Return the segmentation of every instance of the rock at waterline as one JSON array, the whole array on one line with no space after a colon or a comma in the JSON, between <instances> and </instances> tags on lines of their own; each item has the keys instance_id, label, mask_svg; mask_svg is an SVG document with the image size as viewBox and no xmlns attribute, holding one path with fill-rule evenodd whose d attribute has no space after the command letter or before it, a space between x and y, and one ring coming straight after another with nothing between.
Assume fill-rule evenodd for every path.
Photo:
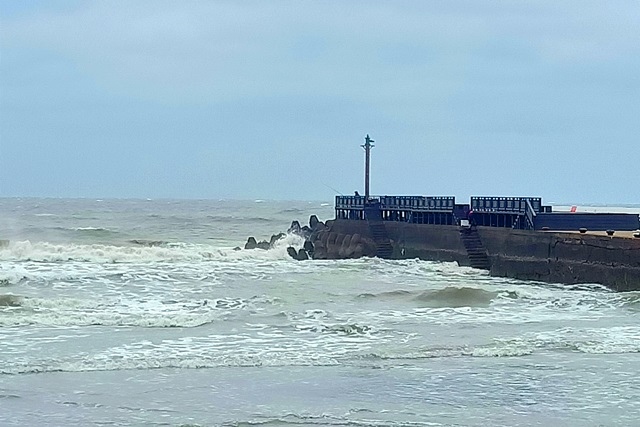
<instances>
[{"instance_id":1,"label":"rock at waterline","mask_svg":"<svg viewBox=\"0 0 640 427\"><path fill-rule=\"evenodd\" d=\"M276 242L282 238L286 236L285 235L284 233L279 233L276 235L272 235L270 240L269 243L270 247L273 247Z\"/></svg>"},{"instance_id":2,"label":"rock at waterline","mask_svg":"<svg viewBox=\"0 0 640 427\"><path fill-rule=\"evenodd\" d=\"M299 234L300 234L301 228L300 224L297 220L293 220L295 221L292 221L291 225L287 231L288 233Z\"/></svg>"},{"instance_id":3,"label":"rock at waterline","mask_svg":"<svg viewBox=\"0 0 640 427\"><path fill-rule=\"evenodd\" d=\"M314 247L313 243L309 240L305 240L303 247L304 250L310 255L312 255L314 252Z\"/></svg>"},{"instance_id":4,"label":"rock at waterline","mask_svg":"<svg viewBox=\"0 0 640 427\"><path fill-rule=\"evenodd\" d=\"M244 249L255 249L257 246L257 242L255 238L253 237L249 237L245 245Z\"/></svg>"},{"instance_id":5,"label":"rock at waterline","mask_svg":"<svg viewBox=\"0 0 640 427\"><path fill-rule=\"evenodd\" d=\"M315 229L318 225L320 222L317 217L316 215L311 215L309 221L309 225L312 230L316 230Z\"/></svg>"},{"instance_id":6,"label":"rock at waterline","mask_svg":"<svg viewBox=\"0 0 640 427\"><path fill-rule=\"evenodd\" d=\"M244 249L262 249L266 250L271 248L272 246L271 242L263 241L257 242L255 238L253 237L249 237L245 245ZM275 236L272 236L272 241L274 237Z\"/></svg>"},{"instance_id":7,"label":"rock at waterline","mask_svg":"<svg viewBox=\"0 0 640 427\"><path fill-rule=\"evenodd\" d=\"M301 261L310 259L307 253L304 249L300 249L297 254L296 258L294 259Z\"/></svg>"},{"instance_id":8,"label":"rock at waterline","mask_svg":"<svg viewBox=\"0 0 640 427\"><path fill-rule=\"evenodd\" d=\"M287 252L289 255L290 256L295 259L297 257L297 253L296 249L290 246L288 247L287 248Z\"/></svg>"},{"instance_id":9,"label":"rock at waterline","mask_svg":"<svg viewBox=\"0 0 640 427\"><path fill-rule=\"evenodd\" d=\"M291 246L287 248L287 253L294 259L299 261L308 260L309 256L305 250L305 249L296 250L296 249Z\"/></svg>"}]
</instances>

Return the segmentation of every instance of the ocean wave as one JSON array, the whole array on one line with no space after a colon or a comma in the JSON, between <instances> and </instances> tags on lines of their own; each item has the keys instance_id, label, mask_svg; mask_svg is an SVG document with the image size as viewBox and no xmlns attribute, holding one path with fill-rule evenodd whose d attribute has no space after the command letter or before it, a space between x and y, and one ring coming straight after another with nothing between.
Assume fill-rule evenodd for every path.
<instances>
[{"instance_id":1,"label":"ocean wave","mask_svg":"<svg viewBox=\"0 0 640 427\"><path fill-rule=\"evenodd\" d=\"M306 212L302 209L298 208L295 208L291 207L293 208L288 208L280 210L279 214L300 214Z\"/></svg>"},{"instance_id":2,"label":"ocean wave","mask_svg":"<svg viewBox=\"0 0 640 427\"><path fill-rule=\"evenodd\" d=\"M477 288L467 287L449 287L433 290L417 291L397 290L384 292L376 294L366 293L358 295L358 298L371 299L391 300L396 299L404 299L416 302L420 307L437 308L482 307L486 307L490 305L494 299L498 297L501 293L500 291L489 291Z\"/></svg>"},{"instance_id":3,"label":"ocean wave","mask_svg":"<svg viewBox=\"0 0 640 427\"><path fill-rule=\"evenodd\" d=\"M275 219L258 216L251 217L247 217L236 215L207 215L206 218L214 222L235 223L264 223L262 224L271 223L277 223L281 221Z\"/></svg>"},{"instance_id":4,"label":"ocean wave","mask_svg":"<svg viewBox=\"0 0 640 427\"><path fill-rule=\"evenodd\" d=\"M352 323L325 324L321 323L322 324L298 324L294 326L297 330L302 331L320 333L334 333L342 335L369 335L376 330L371 326Z\"/></svg>"},{"instance_id":5,"label":"ocean wave","mask_svg":"<svg viewBox=\"0 0 640 427\"><path fill-rule=\"evenodd\" d=\"M503 345L468 346L436 347L417 350L411 350L404 352L372 353L366 356L374 360L393 362L405 360L415 360L462 357L517 357L532 354L535 348L527 345L516 345L511 343Z\"/></svg>"},{"instance_id":6,"label":"ocean wave","mask_svg":"<svg viewBox=\"0 0 640 427\"><path fill-rule=\"evenodd\" d=\"M14 286L23 283L29 277L29 272L25 269L23 267L13 266L0 265L0 288ZM0 249L0 253L2 252Z\"/></svg>"},{"instance_id":7,"label":"ocean wave","mask_svg":"<svg viewBox=\"0 0 640 427\"><path fill-rule=\"evenodd\" d=\"M327 414L297 414L293 413L270 417L266 416L261 417L251 420L225 422L223 425L230 427L275 426L325 426L380 427L428 427L441 426L441 423L437 423L422 421L405 421L375 420L370 418L376 415L374 411L367 409L351 409L348 414L342 416L338 416ZM360 420L348 418L353 414L361 413L362 412L367 413L367 419Z\"/></svg>"},{"instance_id":8,"label":"ocean wave","mask_svg":"<svg viewBox=\"0 0 640 427\"><path fill-rule=\"evenodd\" d=\"M367 293L359 294L357 298L368 299L380 299L384 300L388 299L405 298L415 295L415 292L404 290L396 290L383 292L377 294Z\"/></svg>"},{"instance_id":9,"label":"ocean wave","mask_svg":"<svg viewBox=\"0 0 640 427\"><path fill-rule=\"evenodd\" d=\"M476 345L437 346L420 349L401 345L379 350L379 346L373 341L352 337L337 339L331 336L301 338L290 340L275 332L268 332L259 328L252 333L213 335L128 343L94 353L84 353L63 358L49 358L43 354L31 354L27 357L12 358L0 367L0 373L7 374L46 372L70 372L136 370L146 370L162 368L174 368L195 369L225 367L296 366L396 366L404 361L438 358L469 358L524 357L541 352L574 352L602 354L640 352L639 327L624 327L620 328L573 330L568 328L543 334L533 333L507 339L497 339L491 343Z\"/></svg>"},{"instance_id":10,"label":"ocean wave","mask_svg":"<svg viewBox=\"0 0 640 427\"><path fill-rule=\"evenodd\" d=\"M562 328L554 331L531 333L519 337L503 339L496 339L493 344L478 347L471 353L475 356L514 356L527 355L536 352L561 351L569 351L592 354L603 354L636 353L640 352L640 327L634 326L624 326L622 327L598 328Z\"/></svg>"},{"instance_id":11,"label":"ocean wave","mask_svg":"<svg viewBox=\"0 0 640 427\"><path fill-rule=\"evenodd\" d=\"M21 397L21 396L14 394L0 394L0 399L8 399L6 400L13 399L20 399Z\"/></svg>"},{"instance_id":12,"label":"ocean wave","mask_svg":"<svg viewBox=\"0 0 640 427\"><path fill-rule=\"evenodd\" d=\"M290 259L286 249L290 246L302 247L303 241L301 237L293 235L288 235L277 241L271 250L239 250L203 245L180 243L155 244L151 242L140 241L129 246L119 246L100 244L56 244L45 242L33 242L28 241L12 242L0 249L0 260L7 261L63 262L70 261L105 263L175 262L186 261L188 262L230 259L234 260L251 259Z\"/></svg>"},{"instance_id":13,"label":"ocean wave","mask_svg":"<svg viewBox=\"0 0 640 427\"><path fill-rule=\"evenodd\" d=\"M585 284L559 285L560 286L567 290L576 291L587 291L591 292L595 291L600 292L611 293L616 292L611 289L603 285L595 283L589 283Z\"/></svg>"},{"instance_id":14,"label":"ocean wave","mask_svg":"<svg viewBox=\"0 0 640 427\"><path fill-rule=\"evenodd\" d=\"M0 295L0 307L17 307L21 306L22 302L22 297L10 294L6 294L8 295Z\"/></svg>"},{"instance_id":15,"label":"ocean wave","mask_svg":"<svg viewBox=\"0 0 640 427\"><path fill-rule=\"evenodd\" d=\"M162 368L179 368L194 369L223 367L294 366L334 366L346 363L356 355L371 349L376 342L366 335L348 336L343 323L337 322L339 332L326 334L300 334L288 335L278 328L265 324L247 324L247 328L241 331L223 327L206 331L196 335L172 334L173 339L162 335L149 335L156 338L141 338L135 341L115 342L113 346L55 357L42 353L27 351L9 359L0 366L0 373L10 374L38 372L69 372L135 370L146 370Z\"/></svg>"},{"instance_id":16,"label":"ocean wave","mask_svg":"<svg viewBox=\"0 0 640 427\"><path fill-rule=\"evenodd\" d=\"M15 313L9 318L0 318L0 327L13 327L31 325L61 327L72 327L97 326L120 327L159 328L191 328L198 327L218 321L224 320L224 315L210 311L202 313L172 315L172 313L160 314L131 315L124 313L100 313L96 314L81 312L75 314L49 313L36 316L29 315L21 316Z\"/></svg>"},{"instance_id":17,"label":"ocean wave","mask_svg":"<svg viewBox=\"0 0 640 427\"><path fill-rule=\"evenodd\" d=\"M611 299L612 304L614 304L625 309L635 312L640 311L640 292L627 292L613 295Z\"/></svg>"},{"instance_id":18,"label":"ocean wave","mask_svg":"<svg viewBox=\"0 0 640 427\"><path fill-rule=\"evenodd\" d=\"M95 227L89 226L87 227L79 227L73 228L71 229L75 231L90 232L113 232L113 231L106 228L100 227Z\"/></svg>"},{"instance_id":19,"label":"ocean wave","mask_svg":"<svg viewBox=\"0 0 640 427\"><path fill-rule=\"evenodd\" d=\"M53 230L60 231L64 233L78 235L84 237L100 237L102 238L110 236L116 236L120 232L103 227L89 226L82 226L80 227L53 227ZM34 230L38 230L36 227Z\"/></svg>"},{"instance_id":20,"label":"ocean wave","mask_svg":"<svg viewBox=\"0 0 640 427\"><path fill-rule=\"evenodd\" d=\"M252 310L267 305L277 304L277 299L258 295L248 299L236 298L223 298L196 300L162 300L148 301L96 300L73 298L55 298L51 299L19 296L15 295L0 295L0 327L11 327L33 325L52 327L73 327L96 326L156 328L192 328L226 320L237 310Z\"/></svg>"},{"instance_id":21,"label":"ocean wave","mask_svg":"<svg viewBox=\"0 0 640 427\"><path fill-rule=\"evenodd\" d=\"M386 361L413 360L437 358L464 357L522 357L537 353L560 352L575 352L589 354L613 354L640 353L640 327L634 326L599 328L587 328L583 329L565 328L547 332L534 332L510 338L494 338L492 343L474 345L438 346L419 349L403 348L367 354L365 358Z\"/></svg>"},{"instance_id":22,"label":"ocean wave","mask_svg":"<svg viewBox=\"0 0 640 427\"><path fill-rule=\"evenodd\" d=\"M196 354L189 354L188 350L184 349L177 354L174 348L169 351L165 348L149 343L144 348L129 349L125 347L111 349L104 353L89 355L85 354L64 359L15 360L10 363L0 366L0 374L15 374L57 372L82 372L136 370L146 370L168 368L193 369L201 369L225 367L253 367L268 366L272 367L295 366L335 366L341 364L338 360L328 355L311 354L300 349L275 349L266 352L255 349L233 352L216 352L211 349L199 349Z\"/></svg>"},{"instance_id":23,"label":"ocean wave","mask_svg":"<svg viewBox=\"0 0 640 427\"><path fill-rule=\"evenodd\" d=\"M389 350L385 352L374 352L355 358L359 359L377 361L384 361L395 362L405 360L415 360L441 358L458 357L466 355L470 355L470 351L465 347L456 346L452 347L438 347L419 349L399 349Z\"/></svg>"},{"instance_id":24,"label":"ocean wave","mask_svg":"<svg viewBox=\"0 0 640 427\"><path fill-rule=\"evenodd\" d=\"M128 242L136 245L148 247L158 247L165 246L169 244L169 242L165 241L158 240L136 239L132 239Z\"/></svg>"},{"instance_id":25,"label":"ocean wave","mask_svg":"<svg viewBox=\"0 0 640 427\"><path fill-rule=\"evenodd\" d=\"M535 349L533 346L527 345L506 345L502 346L494 346L478 347L471 350L467 355L475 357L513 357L526 356L532 354Z\"/></svg>"},{"instance_id":26,"label":"ocean wave","mask_svg":"<svg viewBox=\"0 0 640 427\"><path fill-rule=\"evenodd\" d=\"M14 276L10 277L0 277L0 288L14 286L26 280L26 276Z\"/></svg>"},{"instance_id":27,"label":"ocean wave","mask_svg":"<svg viewBox=\"0 0 640 427\"><path fill-rule=\"evenodd\" d=\"M561 339L567 342L572 348L583 353L598 354L635 353L640 352L640 327L636 326L623 326L611 328L594 328L573 330L573 329L562 330Z\"/></svg>"}]
</instances>

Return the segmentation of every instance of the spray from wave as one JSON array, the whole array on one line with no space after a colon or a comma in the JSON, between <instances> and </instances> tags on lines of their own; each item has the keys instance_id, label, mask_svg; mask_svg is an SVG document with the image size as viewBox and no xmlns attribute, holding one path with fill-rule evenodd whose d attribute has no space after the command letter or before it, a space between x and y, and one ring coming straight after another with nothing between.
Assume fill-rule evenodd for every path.
<instances>
[{"instance_id":1,"label":"spray from wave","mask_svg":"<svg viewBox=\"0 0 640 427\"><path fill-rule=\"evenodd\" d=\"M100 263L176 262L193 262L213 260L233 259L237 260L248 259L290 259L286 249L288 246L301 247L304 242L301 237L290 234L277 241L270 250L236 250L226 247L218 247L200 244L172 243L157 241L135 240L128 245L121 246L100 244L56 244L45 242L33 242L28 241L12 242L0 249L0 261L21 261L54 262L76 261Z\"/></svg>"}]
</instances>

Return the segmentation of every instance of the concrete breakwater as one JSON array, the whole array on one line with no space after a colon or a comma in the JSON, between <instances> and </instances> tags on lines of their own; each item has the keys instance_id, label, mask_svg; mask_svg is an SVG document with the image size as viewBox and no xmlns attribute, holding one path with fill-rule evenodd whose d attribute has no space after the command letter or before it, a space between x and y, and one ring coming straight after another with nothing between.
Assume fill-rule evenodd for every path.
<instances>
[{"instance_id":1,"label":"concrete breakwater","mask_svg":"<svg viewBox=\"0 0 640 427\"><path fill-rule=\"evenodd\" d=\"M491 257L491 275L569 284L590 283L597 283L618 291L631 291L640 290L640 239L557 232L544 232L483 228L478 231Z\"/></svg>"},{"instance_id":2,"label":"concrete breakwater","mask_svg":"<svg viewBox=\"0 0 640 427\"><path fill-rule=\"evenodd\" d=\"M491 227L477 227L477 233L488 258L490 275L563 284L581 284L596 283L618 291L640 290L640 239L589 235L573 233L508 229ZM461 238L461 227L444 225L412 224L388 221L384 226L394 249L393 253L395 258L418 258L426 260L455 261L460 265L471 265L470 255ZM328 223L333 232L356 232L367 236L367 221L336 220Z\"/></svg>"},{"instance_id":3,"label":"concrete breakwater","mask_svg":"<svg viewBox=\"0 0 640 427\"><path fill-rule=\"evenodd\" d=\"M332 230L331 225L334 221L327 221L327 225L319 220L316 215L312 215L309 220L309 225L301 226L297 220L293 221L287 232L302 236L305 240L302 248L297 249L291 246L287 248L289 255L296 260L319 259L345 259L365 257L372 257L376 255L376 244L373 239L354 230L349 230L345 232ZM272 236L269 242L265 241L257 242L254 237L249 237L244 249L268 249L273 247L275 243L285 235L281 233Z\"/></svg>"},{"instance_id":4,"label":"concrete breakwater","mask_svg":"<svg viewBox=\"0 0 640 427\"><path fill-rule=\"evenodd\" d=\"M435 261L454 261L463 266L474 266L474 252L482 251L484 258L483 267L489 270L491 275L552 283L573 284L600 284L617 291L627 291L640 290L640 239L561 232L539 231L489 227L473 227L478 242L472 250L465 242L463 227L452 225L417 224L385 221L384 226L388 245L392 248L388 257L399 259L416 258ZM372 232L371 224L366 221L341 219L329 220L324 224L312 217L309 226L295 228L295 223L290 231L300 233L306 238L303 249L288 252L296 259L343 259L379 255L380 242Z\"/></svg>"}]
</instances>

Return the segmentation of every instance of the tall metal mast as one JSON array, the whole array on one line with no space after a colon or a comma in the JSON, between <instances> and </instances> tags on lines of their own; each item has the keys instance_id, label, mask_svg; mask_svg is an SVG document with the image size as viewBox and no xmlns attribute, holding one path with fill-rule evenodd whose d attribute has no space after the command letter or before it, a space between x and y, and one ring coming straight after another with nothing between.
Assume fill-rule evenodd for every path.
<instances>
[{"instance_id":1,"label":"tall metal mast","mask_svg":"<svg viewBox=\"0 0 640 427\"><path fill-rule=\"evenodd\" d=\"M365 140L365 144L362 145L366 153L365 158L365 204L369 199L369 182L370 160L370 151L374 146L371 142L376 142L370 138L367 133Z\"/></svg>"}]
</instances>

